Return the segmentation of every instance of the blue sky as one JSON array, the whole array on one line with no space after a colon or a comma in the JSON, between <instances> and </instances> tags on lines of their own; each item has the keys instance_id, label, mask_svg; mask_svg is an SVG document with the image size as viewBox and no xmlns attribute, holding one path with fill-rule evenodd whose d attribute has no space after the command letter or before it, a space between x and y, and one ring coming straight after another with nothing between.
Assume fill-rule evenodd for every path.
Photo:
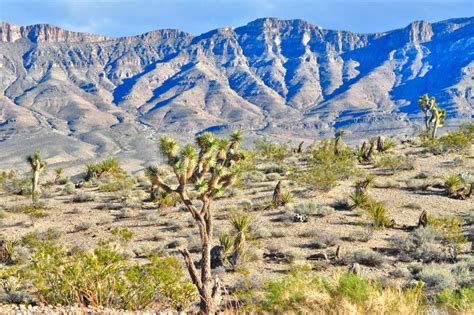
<instances>
[{"instance_id":1,"label":"blue sky","mask_svg":"<svg viewBox=\"0 0 474 315\"><path fill-rule=\"evenodd\" d=\"M237 1L223 0L74 0L0 0L0 20L21 25L41 23L50 23L71 30L88 32L112 36L123 36L139 34L155 29L166 28L177 28L191 33L198 34L220 27L236 27L261 17L277 17L283 19L303 19L326 28L359 32L370 32L385 31L405 26L415 20L425 20L433 22L450 18L474 16L474 0L348 0L243 0Z\"/></svg>"}]
</instances>

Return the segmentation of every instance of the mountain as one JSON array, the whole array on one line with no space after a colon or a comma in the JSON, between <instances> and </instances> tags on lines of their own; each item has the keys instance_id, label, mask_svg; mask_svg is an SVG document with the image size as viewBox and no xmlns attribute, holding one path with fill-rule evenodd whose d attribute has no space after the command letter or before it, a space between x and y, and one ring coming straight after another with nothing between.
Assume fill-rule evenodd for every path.
<instances>
[{"instance_id":1,"label":"mountain","mask_svg":"<svg viewBox=\"0 0 474 315\"><path fill-rule=\"evenodd\" d=\"M404 28L381 33L359 34L343 31L328 30L301 20L258 19L242 27L217 29L197 36L174 29L157 30L136 36L117 38L68 31L48 24L25 26L0 23L0 148L3 157L0 166L14 163L35 147L42 148L53 163L90 159L100 155L115 154L128 159L135 166L156 159L156 139L163 133L175 134L182 139L188 139L196 133L208 130L224 133L234 129L243 129L250 137L261 134L296 140L332 135L336 128L344 128L353 139L373 133L402 135L411 133L420 117L416 100L423 92L436 96L440 106L447 109L450 124L456 124L474 117L474 17L452 19L435 23L416 21Z\"/></svg>"}]
</instances>

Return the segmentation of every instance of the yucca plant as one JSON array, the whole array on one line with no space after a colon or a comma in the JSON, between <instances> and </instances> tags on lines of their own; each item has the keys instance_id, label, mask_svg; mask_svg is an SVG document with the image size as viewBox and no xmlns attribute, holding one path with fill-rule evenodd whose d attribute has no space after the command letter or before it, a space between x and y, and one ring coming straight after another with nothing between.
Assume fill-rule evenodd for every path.
<instances>
[{"instance_id":1,"label":"yucca plant","mask_svg":"<svg viewBox=\"0 0 474 315\"><path fill-rule=\"evenodd\" d=\"M231 259L232 264L234 267L238 266L242 258L246 248L246 237L248 233L248 229L250 225L250 217L245 214L234 215L231 219L231 223L235 230L235 237L233 243L233 251Z\"/></svg>"},{"instance_id":2,"label":"yucca plant","mask_svg":"<svg viewBox=\"0 0 474 315\"><path fill-rule=\"evenodd\" d=\"M452 196L456 194L456 193L463 185L463 183L461 177L458 175L452 175L447 178L446 179L444 184L446 192L449 195L447 196Z\"/></svg>"},{"instance_id":3,"label":"yucca plant","mask_svg":"<svg viewBox=\"0 0 474 315\"><path fill-rule=\"evenodd\" d=\"M234 243L232 238L230 234L226 233L221 233L219 236L219 244L223 247L224 251L224 254L227 256L230 252L232 249Z\"/></svg>"},{"instance_id":4,"label":"yucca plant","mask_svg":"<svg viewBox=\"0 0 474 315\"><path fill-rule=\"evenodd\" d=\"M282 205L286 205L294 202L295 199L294 194L288 191L288 192L283 193L282 198Z\"/></svg>"},{"instance_id":5,"label":"yucca plant","mask_svg":"<svg viewBox=\"0 0 474 315\"><path fill-rule=\"evenodd\" d=\"M354 209L358 207L362 208L366 206L367 205L369 201L369 197L367 195L364 191L355 191L349 195L349 199L350 198L352 202L351 209Z\"/></svg>"},{"instance_id":6,"label":"yucca plant","mask_svg":"<svg viewBox=\"0 0 474 315\"><path fill-rule=\"evenodd\" d=\"M368 203L364 209L365 209L369 216L371 220L372 224L373 227L377 229L380 228L388 227L392 226L392 222L390 218L389 217L388 218L387 211L384 205L378 202L374 201Z\"/></svg>"}]
</instances>

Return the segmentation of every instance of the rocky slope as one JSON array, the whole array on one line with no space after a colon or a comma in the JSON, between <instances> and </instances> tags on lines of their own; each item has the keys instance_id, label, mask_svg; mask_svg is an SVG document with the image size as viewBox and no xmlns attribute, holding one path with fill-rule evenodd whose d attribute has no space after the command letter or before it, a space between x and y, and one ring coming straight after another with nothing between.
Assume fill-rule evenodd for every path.
<instances>
[{"instance_id":1,"label":"rocky slope","mask_svg":"<svg viewBox=\"0 0 474 315\"><path fill-rule=\"evenodd\" d=\"M359 34L343 31L326 30L302 20L259 19L239 28L222 28L196 36L176 30L157 30L138 36L115 38L67 31L51 25L18 26L0 22L0 148L3 158L0 164L12 163L24 152L31 151L32 146L39 146L59 162L75 159L86 159L105 154L120 154L140 163L155 158L154 139L163 132L179 134L183 139L203 130L224 131L239 128L251 135L264 134L290 138L312 138L333 133L335 128L347 128L355 138L362 134L381 132L402 135L410 132L418 116L417 97L427 92L437 97L441 107L448 109L451 124L472 119L474 110L474 17L454 19L431 24L423 21L414 22L402 29L374 34Z\"/></svg>"}]
</instances>

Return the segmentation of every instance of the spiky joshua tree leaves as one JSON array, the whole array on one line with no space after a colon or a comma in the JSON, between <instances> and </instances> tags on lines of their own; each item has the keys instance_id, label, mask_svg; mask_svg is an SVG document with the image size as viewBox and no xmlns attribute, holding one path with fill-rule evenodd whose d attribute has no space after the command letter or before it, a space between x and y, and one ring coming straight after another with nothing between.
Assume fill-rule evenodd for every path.
<instances>
[{"instance_id":1,"label":"spiky joshua tree leaves","mask_svg":"<svg viewBox=\"0 0 474 315\"><path fill-rule=\"evenodd\" d=\"M437 129L443 127L445 122L446 116L446 110L438 108L435 97L429 97L428 94L424 94L419 98L418 103L422 112L424 113L424 117L426 133L427 137L435 138L436 136Z\"/></svg>"},{"instance_id":2,"label":"spiky joshua tree leaves","mask_svg":"<svg viewBox=\"0 0 474 315\"><path fill-rule=\"evenodd\" d=\"M33 205L35 205L39 194L39 177L42 172L46 169L47 165L47 163L41 158L41 154L39 150L36 150L33 155L28 156L27 159L32 171L32 199Z\"/></svg>"},{"instance_id":3,"label":"spiky joshua tree leaves","mask_svg":"<svg viewBox=\"0 0 474 315\"><path fill-rule=\"evenodd\" d=\"M173 187L165 182L160 171L155 168L150 168L148 172L154 186L158 187L168 193L175 193L179 195L181 200L195 221L199 229L201 242L201 264L200 275L196 268L188 250L181 251L191 278L200 295L200 308L202 313L209 314L217 311L220 290L218 280L213 282L211 274L211 251L213 231L213 218L210 206L214 198L235 182L239 173L239 165L242 155L238 152L239 145L242 141L242 134L238 131L233 133L229 140L216 138L212 133L203 133L196 137L196 145L188 144L180 148L175 140L169 137L162 137L159 142L162 155L167 159L167 163L176 177L178 184ZM193 185L198 193L196 198L201 203L197 203L189 195L188 191Z\"/></svg>"}]
</instances>

